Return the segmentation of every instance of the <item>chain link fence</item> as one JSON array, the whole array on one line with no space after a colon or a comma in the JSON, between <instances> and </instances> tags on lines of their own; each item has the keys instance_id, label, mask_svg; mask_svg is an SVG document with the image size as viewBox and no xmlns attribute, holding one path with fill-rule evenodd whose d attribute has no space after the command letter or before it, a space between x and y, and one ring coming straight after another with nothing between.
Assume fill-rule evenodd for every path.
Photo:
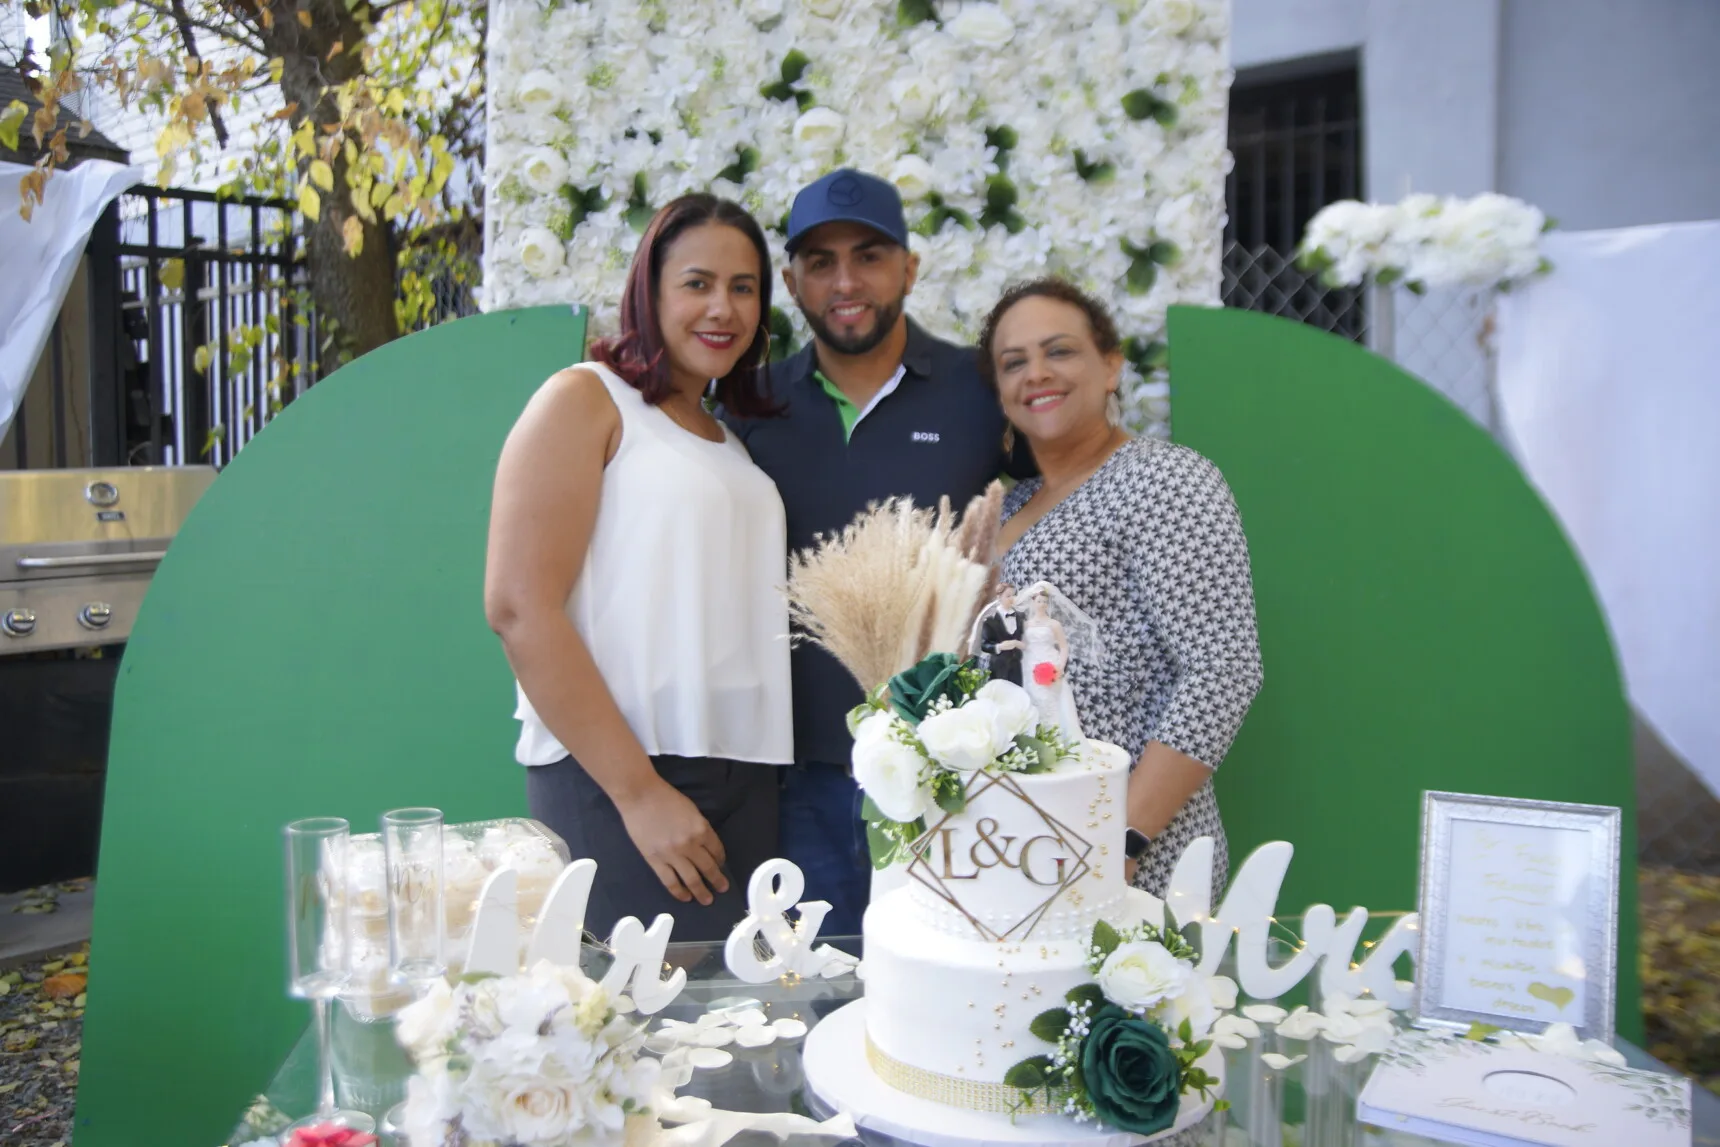
<instances>
[{"instance_id":1,"label":"chain link fence","mask_svg":"<svg viewBox=\"0 0 1720 1147\"><path fill-rule=\"evenodd\" d=\"M1269 246L1246 247L1231 241L1223 253L1223 299L1226 306L1254 310L1304 322L1365 345L1429 384L1509 449L1497 402L1494 337L1494 291L1444 290L1418 295L1400 286L1329 290L1295 266L1293 256ZM1720 874L1720 801L1639 717L1635 723L1638 854L1640 862Z\"/></svg>"}]
</instances>

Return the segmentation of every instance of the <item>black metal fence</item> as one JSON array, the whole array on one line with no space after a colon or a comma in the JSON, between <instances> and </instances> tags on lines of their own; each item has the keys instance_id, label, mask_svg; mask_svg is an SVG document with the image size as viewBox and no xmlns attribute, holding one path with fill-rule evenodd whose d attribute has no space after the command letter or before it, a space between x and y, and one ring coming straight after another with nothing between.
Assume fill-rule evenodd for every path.
<instances>
[{"instance_id":1,"label":"black metal fence","mask_svg":"<svg viewBox=\"0 0 1720 1147\"><path fill-rule=\"evenodd\" d=\"M1329 290L1294 266L1294 253L1309 220L1323 207L1338 200L1360 197L1362 186L1362 130L1358 75L1354 66L1344 66L1315 76L1265 83L1238 82L1231 94L1228 143L1235 162L1226 184L1227 221L1223 260L1225 305L1289 317L1359 341L1367 335L1365 296L1357 290Z\"/></svg>"},{"instance_id":2,"label":"black metal fence","mask_svg":"<svg viewBox=\"0 0 1720 1147\"><path fill-rule=\"evenodd\" d=\"M297 261L291 211L284 202L250 197L226 197L198 191L136 188L119 199L116 244L121 286L123 391L127 430L124 461L130 464L225 464L277 412L316 380L321 346L315 311L305 301L303 266Z\"/></svg>"}]
</instances>

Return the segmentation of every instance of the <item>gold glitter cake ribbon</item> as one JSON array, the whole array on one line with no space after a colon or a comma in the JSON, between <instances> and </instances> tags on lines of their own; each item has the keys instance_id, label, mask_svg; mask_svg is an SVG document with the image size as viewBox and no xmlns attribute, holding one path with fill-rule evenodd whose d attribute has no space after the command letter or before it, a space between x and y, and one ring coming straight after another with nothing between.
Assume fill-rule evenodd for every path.
<instances>
[{"instance_id":1,"label":"gold glitter cake ribbon","mask_svg":"<svg viewBox=\"0 0 1720 1147\"><path fill-rule=\"evenodd\" d=\"M866 1039L867 1058L875 1074L889 1086L917 1097L962 1109L1007 1114L1034 1115L1061 1112L1066 1096L1066 1089L1053 1089L1048 1096L1044 1088L1030 1094L1000 1082L986 1082L938 1072L904 1063L882 1051L873 1043L868 1032Z\"/></svg>"}]
</instances>

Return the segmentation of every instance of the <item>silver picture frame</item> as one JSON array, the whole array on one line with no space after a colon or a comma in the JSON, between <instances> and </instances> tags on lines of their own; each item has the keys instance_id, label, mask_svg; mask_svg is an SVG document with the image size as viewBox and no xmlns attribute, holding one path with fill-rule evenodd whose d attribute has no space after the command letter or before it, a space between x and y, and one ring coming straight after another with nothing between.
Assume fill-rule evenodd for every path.
<instances>
[{"instance_id":1,"label":"silver picture frame","mask_svg":"<svg viewBox=\"0 0 1720 1147\"><path fill-rule=\"evenodd\" d=\"M1612 1041L1616 995L1621 811L1615 807L1428 791L1424 792L1419 897L1419 941L1414 1018L1418 1026L1468 1028L1476 1024L1536 1034L1559 1020L1572 1024L1579 1038ZM1520 987L1512 978L1541 955L1512 948L1540 949L1547 919L1561 935L1552 939L1562 979L1581 988L1581 1006L1570 1015L1525 1016L1520 996L1495 990L1494 1011L1475 1002L1491 988ZM1568 987L1535 980L1525 989L1541 1012L1543 1003L1561 1012L1574 995ZM1454 967L1467 968L1471 952L1454 950L1453 921L1460 930L1459 947L1480 934L1488 970L1453 974ZM1474 841L1490 852L1489 840L1517 840L1505 853L1476 861ZM1559 854L1555 873L1540 866L1546 854L1524 842L1536 840ZM1539 894L1551 880L1556 907L1513 897ZM1454 843L1461 832L1465 855L1454 855Z\"/></svg>"}]
</instances>

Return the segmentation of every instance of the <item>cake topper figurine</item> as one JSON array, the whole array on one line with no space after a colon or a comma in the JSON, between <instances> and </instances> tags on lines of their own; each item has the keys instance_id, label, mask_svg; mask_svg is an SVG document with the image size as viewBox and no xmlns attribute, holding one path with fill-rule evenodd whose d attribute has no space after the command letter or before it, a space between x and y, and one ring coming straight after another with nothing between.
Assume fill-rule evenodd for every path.
<instances>
[{"instance_id":1,"label":"cake topper figurine","mask_svg":"<svg viewBox=\"0 0 1720 1147\"><path fill-rule=\"evenodd\" d=\"M1028 610L1023 629L1023 676L1020 682L1033 701L1041 724L1057 727L1068 740L1079 745L1084 739L1067 673L1071 658L1095 665L1103 664L1104 644L1097 624L1048 582L1039 582L1027 589Z\"/></svg>"},{"instance_id":2,"label":"cake topper figurine","mask_svg":"<svg viewBox=\"0 0 1720 1147\"><path fill-rule=\"evenodd\" d=\"M1013 587L1006 583L1000 586L996 598L981 609L970 634L968 652L994 680L1004 680L1019 685L1023 684L1022 667L1024 645L1023 634L1026 618L1016 601Z\"/></svg>"}]
</instances>

